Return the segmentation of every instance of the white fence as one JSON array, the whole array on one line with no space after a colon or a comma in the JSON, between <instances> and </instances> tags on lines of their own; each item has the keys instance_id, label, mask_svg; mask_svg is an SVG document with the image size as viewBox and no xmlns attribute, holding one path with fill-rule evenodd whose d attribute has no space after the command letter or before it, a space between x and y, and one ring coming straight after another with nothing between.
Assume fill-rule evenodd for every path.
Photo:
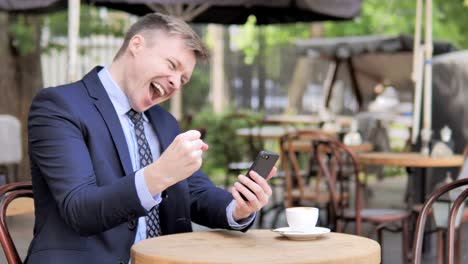
<instances>
[{"instance_id":1,"label":"white fence","mask_svg":"<svg viewBox=\"0 0 468 264\"><path fill-rule=\"evenodd\" d=\"M80 78L97 65L105 66L110 64L121 45L124 38L102 35L93 36L79 39L78 45L79 47L79 55L77 59L77 71L76 75ZM67 38L56 38L49 40L53 45L63 47L59 49L53 48L48 52L43 53L41 57L42 68L44 87L50 87L68 83L66 78L67 74L67 49L66 51L67 42Z\"/></svg>"}]
</instances>

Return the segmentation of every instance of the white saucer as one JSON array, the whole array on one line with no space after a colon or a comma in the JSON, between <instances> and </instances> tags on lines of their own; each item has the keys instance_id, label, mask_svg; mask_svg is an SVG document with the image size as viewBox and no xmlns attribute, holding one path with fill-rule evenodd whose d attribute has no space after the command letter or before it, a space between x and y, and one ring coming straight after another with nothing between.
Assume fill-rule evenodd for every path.
<instances>
[{"instance_id":1,"label":"white saucer","mask_svg":"<svg viewBox=\"0 0 468 264\"><path fill-rule=\"evenodd\" d=\"M316 227L310 231L305 232L299 231L294 231L289 227L281 227L283 228L278 228L271 231L275 232L292 240L309 240L318 238L330 232L330 229L323 227Z\"/></svg>"}]
</instances>

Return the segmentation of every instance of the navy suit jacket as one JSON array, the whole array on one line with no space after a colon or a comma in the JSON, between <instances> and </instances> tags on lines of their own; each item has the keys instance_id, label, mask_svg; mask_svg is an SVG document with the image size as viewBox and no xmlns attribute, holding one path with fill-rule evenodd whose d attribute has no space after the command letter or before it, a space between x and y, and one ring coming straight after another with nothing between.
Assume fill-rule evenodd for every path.
<instances>
[{"instance_id":1,"label":"navy suit jacket","mask_svg":"<svg viewBox=\"0 0 468 264\"><path fill-rule=\"evenodd\" d=\"M128 263L130 250L135 238L138 217L146 215L146 210L141 206L137 194L130 156L120 122L112 104L97 75L100 68L96 67L80 81L70 84L41 90L33 101L30 111L28 124L29 146L35 207L34 236L28 251L27 263ZM232 200L232 194L215 187L200 170L190 177L170 187L163 192L163 200L159 206L162 235L191 231L191 221L213 228L230 228L226 216L226 207ZM176 120L158 105L149 109L146 113L158 136L162 153L180 132Z\"/></svg>"}]
</instances>

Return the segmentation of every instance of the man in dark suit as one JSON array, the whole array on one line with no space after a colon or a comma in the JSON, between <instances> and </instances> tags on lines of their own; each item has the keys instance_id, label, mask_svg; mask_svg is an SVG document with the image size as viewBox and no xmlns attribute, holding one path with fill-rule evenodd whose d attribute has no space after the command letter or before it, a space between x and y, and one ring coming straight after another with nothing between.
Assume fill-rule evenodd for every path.
<instances>
[{"instance_id":1,"label":"man in dark suit","mask_svg":"<svg viewBox=\"0 0 468 264\"><path fill-rule=\"evenodd\" d=\"M128 263L130 258L130 247L139 240L155 236L191 231L191 221L210 227L245 231L250 227L257 211L267 203L271 195L271 190L266 181L256 173L251 173L252 180L240 174L231 194L214 186L200 170L202 162L202 153L209 148L201 139L198 130L180 133L176 120L167 112L156 105L170 98L188 82L198 58L206 58L206 52L199 38L186 23L173 17L157 14L151 14L142 18L131 27L126 35L122 46L111 65L105 68L96 67L81 80L71 84L44 89L36 96L32 104L29 117L29 146L36 213L33 239L28 252L27 263ZM246 202L240 197L241 193L246 197ZM276 173L274 168L268 177Z\"/></svg>"}]
</instances>

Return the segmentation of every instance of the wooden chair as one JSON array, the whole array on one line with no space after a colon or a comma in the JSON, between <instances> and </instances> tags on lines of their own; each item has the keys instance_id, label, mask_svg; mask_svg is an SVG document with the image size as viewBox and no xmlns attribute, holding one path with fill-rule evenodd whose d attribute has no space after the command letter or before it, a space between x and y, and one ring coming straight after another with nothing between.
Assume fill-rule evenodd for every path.
<instances>
[{"instance_id":1,"label":"wooden chair","mask_svg":"<svg viewBox=\"0 0 468 264\"><path fill-rule=\"evenodd\" d=\"M320 169L327 182L333 214L331 217L338 232L343 231L347 223L351 222L355 222L355 231L357 235L361 235L362 228L360 223L364 222L372 224L374 228L371 235L377 234L377 238L383 249L383 230L388 230L393 232L398 231L402 231L402 255L403 263L407 263L408 259L408 224L410 217L410 213L405 210L378 208L362 208L361 199L361 185L359 181L359 162L353 151L337 140L316 141L316 153L319 163ZM354 186L354 203L348 202L341 198L349 191L346 186ZM391 228L397 226L396 230Z\"/></svg>"},{"instance_id":2,"label":"wooden chair","mask_svg":"<svg viewBox=\"0 0 468 264\"><path fill-rule=\"evenodd\" d=\"M327 138L331 136L318 130L296 130L287 133L280 138L280 169L277 174L272 180L275 180L275 184L271 187L283 187L283 199L269 207L265 209L265 212L275 212L272 223L271 228L275 227L280 215L284 210L285 207L310 205L322 207L328 203L329 199L328 193L320 187L321 183L320 175L317 176L313 168L309 167L306 170L300 163L305 161L301 157L306 158L305 162L309 166L313 166L317 164L313 162L313 147L311 143L313 139L318 139L323 137ZM317 178L312 183L309 179L311 175Z\"/></svg>"},{"instance_id":3,"label":"wooden chair","mask_svg":"<svg viewBox=\"0 0 468 264\"><path fill-rule=\"evenodd\" d=\"M434 202L444 194L456 188L463 186L468 185L468 178L464 178L442 186L435 190L429 197L424 204L418 216L414 237L413 252L413 264L421 264L422 254L421 253L424 235L426 220L431 213ZM461 205L468 196L468 190L464 190L457 198L454 202L448 220L448 227L447 246L448 244L447 264L453 264L455 260L454 253L457 244L454 242L455 232L455 222L457 213ZM460 239L459 235L457 239Z\"/></svg>"},{"instance_id":4,"label":"wooden chair","mask_svg":"<svg viewBox=\"0 0 468 264\"><path fill-rule=\"evenodd\" d=\"M307 203L318 203L323 204L328 203L330 197L327 190L323 187L322 178L317 168L317 164L315 155L316 155L314 142L321 140L334 140L333 136L319 130L299 130L285 134L280 140L281 148L281 163L283 168L285 179L285 203L286 207L304 205ZM305 180L310 177L315 177L315 181ZM306 163L306 168L300 164L302 159L302 163Z\"/></svg>"},{"instance_id":5,"label":"wooden chair","mask_svg":"<svg viewBox=\"0 0 468 264\"><path fill-rule=\"evenodd\" d=\"M21 197L26 197L33 198L33 194L31 182L19 182L17 183L12 183L0 186L0 242L2 246L4 253L9 264L15 264L22 263L16 248L9 232L6 220L6 215L7 209L10 203L14 200Z\"/></svg>"},{"instance_id":6,"label":"wooden chair","mask_svg":"<svg viewBox=\"0 0 468 264\"><path fill-rule=\"evenodd\" d=\"M439 229L426 231L426 233L430 233L437 232L437 263L440 264L444 263L443 259L444 251L444 243L443 239L445 230L440 228ZM417 204L412 207L412 209L415 219L420 214L424 204ZM464 208L462 214L460 223L462 224L468 222L468 208ZM463 154L465 162L468 157L468 145L464 149ZM458 249L460 248L460 241L458 238L456 241L455 248ZM460 260L459 251L457 251L456 260L459 263ZM457 229L458 231L458 236L461 236L461 229ZM427 214L432 215L432 207ZM462 168L462 170L464 166L468 166L465 163Z\"/></svg>"}]
</instances>

